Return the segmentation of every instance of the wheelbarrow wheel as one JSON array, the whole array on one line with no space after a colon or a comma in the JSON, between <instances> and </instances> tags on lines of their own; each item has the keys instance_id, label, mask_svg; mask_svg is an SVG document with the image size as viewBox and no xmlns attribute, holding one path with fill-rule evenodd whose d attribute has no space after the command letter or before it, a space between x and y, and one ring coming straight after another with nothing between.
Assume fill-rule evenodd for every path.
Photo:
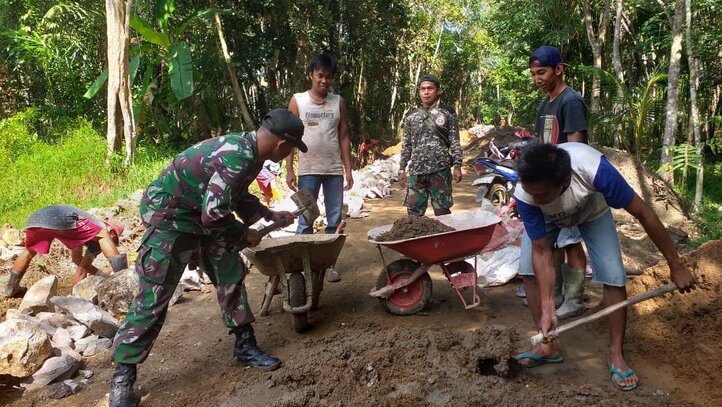
<instances>
[{"instance_id":1,"label":"wheelbarrow wheel","mask_svg":"<svg viewBox=\"0 0 722 407\"><path fill-rule=\"evenodd\" d=\"M432 280L428 273L424 273L420 277L410 284L400 289L394 291L389 298L385 298L379 297L379 301L386 311L395 315L414 315L423 309L428 303L432 293ZM392 284L401 279L409 278L421 265L417 262L406 259L402 259L391 263L386 267ZM381 288L389 284L386 271L382 270L378 276L376 285L377 289Z\"/></svg>"},{"instance_id":2,"label":"wheelbarrow wheel","mask_svg":"<svg viewBox=\"0 0 722 407\"><path fill-rule=\"evenodd\" d=\"M302 272L295 272L290 274L289 281L289 304L293 307L303 306L306 302L305 277ZM305 331L308 325L307 312L302 313L292 313L292 319L293 327L296 332L301 333Z\"/></svg>"}]
</instances>

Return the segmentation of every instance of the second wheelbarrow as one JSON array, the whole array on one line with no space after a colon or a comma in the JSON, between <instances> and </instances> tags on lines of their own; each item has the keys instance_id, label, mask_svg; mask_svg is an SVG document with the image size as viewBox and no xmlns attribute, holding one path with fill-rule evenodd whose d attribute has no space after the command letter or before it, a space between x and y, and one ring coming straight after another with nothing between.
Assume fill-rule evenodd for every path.
<instances>
[{"instance_id":1,"label":"second wheelbarrow","mask_svg":"<svg viewBox=\"0 0 722 407\"><path fill-rule=\"evenodd\" d=\"M258 246L246 248L243 252L261 273L269 277L265 290L260 312L261 317L267 315L272 300L280 284L283 301L283 309L292 314L293 327L298 333L302 332L307 328L308 311L317 309L323 285L325 270L335 264L345 242L346 235L340 234L315 234L288 236L262 240Z\"/></svg>"}]
</instances>

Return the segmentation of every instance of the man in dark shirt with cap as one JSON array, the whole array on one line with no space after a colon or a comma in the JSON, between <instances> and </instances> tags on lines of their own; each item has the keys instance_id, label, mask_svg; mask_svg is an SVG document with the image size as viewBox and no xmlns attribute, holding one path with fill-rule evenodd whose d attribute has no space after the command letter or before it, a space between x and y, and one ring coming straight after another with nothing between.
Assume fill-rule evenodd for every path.
<instances>
[{"instance_id":1,"label":"man in dark shirt with cap","mask_svg":"<svg viewBox=\"0 0 722 407\"><path fill-rule=\"evenodd\" d=\"M582 96L564 82L564 74L565 64L559 51L554 47L545 45L538 48L530 55L529 68L533 81L547 96L540 106L537 115L534 130L540 141L552 144L561 144L567 142L586 142L586 135L588 127L586 117L587 109ZM575 226L561 229L558 241L554 243L554 261L556 270L555 293L556 314L559 319L570 318L584 313L585 307L583 300L586 262L586 256L581 243L582 237L578 228Z\"/></svg>"},{"instance_id":2,"label":"man in dark shirt with cap","mask_svg":"<svg viewBox=\"0 0 722 407\"><path fill-rule=\"evenodd\" d=\"M432 75L424 75L419 82L419 92L422 102L422 107L411 111L405 119L403 139L400 160L399 184L403 187L408 186L405 204L409 215L424 216L430 197L435 216L451 213L450 209L453 204L452 191L452 165L453 167L453 181L458 184L462 178L461 166L462 156L456 115L452 108L439 103L441 91L439 79Z\"/></svg>"},{"instance_id":3,"label":"man in dark shirt with cap","mask_svg":"<svg viewBox=\"0 0 722 407\"><path fill-rule=\"evenodd\" d=\"M233 355L238 363L266 370L275 370L281 362L258 348L251 323L255 321L248 304L243 280L247 271L239 253L244 247L257 245L262 240L257 231L248 227L262 217L270 221L282 221L287 225L292 223L293 215L289 212L273 212L247 191L267 159L278 163L296 147L303 152L308 150L302 139L304 127L300 119L285 109L275 109L265 116L261 128L254 132L237 133L205 140L177 155L145 192L140 207L141 220L148 227L139 247L136 271L140 277L140 287L123 324L117 332L114 342L114 358L117 363L109 394L110 407L136 406L132 388L136 378L136 365L146 360L163 324L169 303L185 267L196 252L200 252L200 266L215 285L224 323L236 337Z\"/></svg>"}]
</instances>

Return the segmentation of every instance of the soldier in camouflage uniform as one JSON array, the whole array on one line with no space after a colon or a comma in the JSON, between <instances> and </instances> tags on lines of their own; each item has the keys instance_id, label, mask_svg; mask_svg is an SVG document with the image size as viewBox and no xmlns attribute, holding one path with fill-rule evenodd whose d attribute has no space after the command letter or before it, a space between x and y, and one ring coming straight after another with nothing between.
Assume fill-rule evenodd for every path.
<instances>
[{"instance_id":1,"label":"soldier in camouflage uniform","mask_svg":"<svg viewBox=\"0 0 722 407\"><path fill-rule=\"evenodd\" d=\"M136 365L146 359L163 324L169 303L184 269L195 252L200 251L200 266L215 285L224 323L237 336L233 355L239 363L267 370L275 370L280 364L279 359L266 354L257 347L252 325L254 318L249 307L243 280L247 271L239 253L244 247L257 245L261 238L256 230L246 227L262 217L270 221L285 220L286 225L292 223L293 215L289 212L273 212L263 205L247 191L267 159L278 162L284 158L296 147L305 152L307 148L301 139L304 129L301 120L286 109L276 109L268 114L257 132L237 133L203 141L177 155L145 192L140 207L141 220L148 227L139 247L136 270L140 278L140 288L114 341L114 358L117 363L111 385L110 406L136 406L132 387L136 377Z\"/></svg>"},{"instance_id":2,"label":"soldier in camouflage uniform","mask_svg":"<svg viewBox=\"0 0 722 407\"><path fill-rule=\"evenodd\" d=\"M423 216L430 197L435 216L451 213L450 209L453 204L452 191L452 174L451 167L453 166L453 181L458 184L462 178L461 168L462 158L456 115L452 108L439 103L440 82L434 75L424 75L419 82L419 94L422 100L423 107L410 112L405 119L403 140L400 161L399 183L403 187L408 186L405 205L409 214ZM408 175L405 169L409 164Z\"/></svg>"}]
</instances>

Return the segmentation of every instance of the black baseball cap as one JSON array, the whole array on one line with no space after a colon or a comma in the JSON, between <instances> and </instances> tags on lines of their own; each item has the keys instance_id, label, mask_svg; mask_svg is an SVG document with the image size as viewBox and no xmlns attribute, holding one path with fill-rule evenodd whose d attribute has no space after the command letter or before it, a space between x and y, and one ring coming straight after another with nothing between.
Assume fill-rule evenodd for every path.
<instances>
[{"instance_id":1,"label":"black baseball cap","mask_svg":"<svg viewBox=\"0 0 722 407\"><path fill-rule=\"evenodd\" d=\"M428 81L431 82L435 84L437 88L440 88L440 81L436 76L429 74L424 74L420 79L418 83L419 86L422 82Z\"/></svg>"},{"instance_id":2,"label":"black baseball cap","mask_svg":"<svg viewBox=\"0 0 722 407\"><path fill-rule=\"evenodd\" d=\"M561 55L557 48L550 46L545 45L538 48L532 53L529 59L529 64L530 68L534 62L538 62L538 66L548 66L555 67L560 64L567 65L563 60Z\"/></svg>"},{"instance_id":3,"label":"black baseball cap","mask_svg":"<svg viewBox=\"0 0 722 407\"><path fill-rule=\"evenodd\" d=\"M305 153L308 151L306 144L301 140L304 133L304 126L301 119L288 110L279 108L273 110L266 114L261 125L276 136L290 141L294 143L300 151Z\"/></svg>"}]
</instances>

